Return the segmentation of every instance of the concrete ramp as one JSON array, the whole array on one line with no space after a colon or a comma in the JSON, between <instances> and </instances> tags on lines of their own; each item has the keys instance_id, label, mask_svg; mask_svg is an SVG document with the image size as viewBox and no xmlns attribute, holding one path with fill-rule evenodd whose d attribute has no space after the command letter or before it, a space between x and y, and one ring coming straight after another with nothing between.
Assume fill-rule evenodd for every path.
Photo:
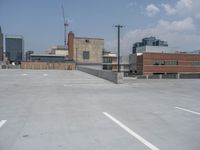
<instances>
[{"instance_id":1,"label":"concrete ramp","mask_svg":"<svg viewBox=\"0 0 200 150\"><path fill-rule=\"evenodd\" d=\"M88 67L82 66L77 66L77 69L83 72L96 76L100 78L102 78L109 81L113 82L117 84L119 84L123 83L123 73L119 73L105 70L101 70Z\"/></svg>"}]
</instances>

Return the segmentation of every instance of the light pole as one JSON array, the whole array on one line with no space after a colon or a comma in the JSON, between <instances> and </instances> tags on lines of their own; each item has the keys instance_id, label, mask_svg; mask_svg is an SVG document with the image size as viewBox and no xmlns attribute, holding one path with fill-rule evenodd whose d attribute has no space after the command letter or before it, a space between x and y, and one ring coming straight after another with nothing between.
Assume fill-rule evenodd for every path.
<instances>
[{"instance_id":1,"label":"light pole","mask_svg":"<svg viewBox=\"0 0 200 150\"><path fill-rule=\"evenodd\" d=\"M76 48L76 70L77 68L77 63L78 65L77 58L77 54L78 48Z\"/></svg>"},{"instance_id":2,"label":"light pole","mask_svg":"<svg viewBox=\"0 0 200 150\"><path fill-rule=\"evenodd\" d=\"M115 26L118 30L118 72L120 72L120 29L124 27L125 26L119 25L115 25L114 28Z\"/></svg>"}]
</instances>

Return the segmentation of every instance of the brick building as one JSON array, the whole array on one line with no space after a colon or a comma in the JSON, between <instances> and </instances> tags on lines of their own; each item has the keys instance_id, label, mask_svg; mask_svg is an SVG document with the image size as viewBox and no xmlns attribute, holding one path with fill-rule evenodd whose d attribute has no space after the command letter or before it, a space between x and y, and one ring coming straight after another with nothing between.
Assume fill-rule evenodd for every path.
<instances>
[{"instance_id":1,"label":"brick building","mask_svg":"<svg viewBox=\"0 0 200 150\"><path fill-rule=\"evenodd\" d=\"M137 70L137 74L143 75L158 74L175 74L180 73L184 74L191 73L200 73L200 55L196 54L180 53L158 53L146 52L142 54L137 56L137 67L136 65Z\"/></svg>"},{"instance_id":2,"label":"brick building","mask_svg":"<svg viewBox=\"0 0 200 150\"><path fill-rule=\"evenodd\" d=\"M69 58L71 58L78 64L92 64L101 65L102 63L102 55L104 47L104 39L97 38L79 37L75 37L74 33L73 32L69 32L68 37L68 53Z\"/></svg>"}]
</instances>

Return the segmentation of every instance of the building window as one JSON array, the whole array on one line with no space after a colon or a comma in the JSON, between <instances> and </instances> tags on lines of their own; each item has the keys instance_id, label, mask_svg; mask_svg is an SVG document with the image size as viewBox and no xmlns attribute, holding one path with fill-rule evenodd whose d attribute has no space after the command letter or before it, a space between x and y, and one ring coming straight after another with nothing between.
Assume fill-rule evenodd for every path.
<instances>
[{"instance_id":1,"label":"building window","mask_svg":"<svg viewBox=\"0 0 200 150\"><path fill-rule=\"evenodd\" d=\"M153 63L153 65L168 65L169 66L174 65L178 65L178 61L176 60L155 60Z\"/></svg>"},{"instance_id":2,"label":"building window","mask_svg":"<svg viewBox=\"0 0 200 150\"><path fill-rule=\"evenodd\" d=\"M83 51L83 59L89 59L89 51Z\"/></svg>"},{"instance_id":3,"label":"building window","mask_svg":"<svg viewBox=\"0 0 200 150\"><path fill-rule=\"evenodd\" d=\"M165 65L165 61L163 60L155 60L153 64L156 65Z\"/></svg>"},{"instance_id":4,"label":"building window","mask_svg":"<svg viewBox=\"0 0 200 150\"><path fill-rule=\"evenodd\" d=\"M103 65L103 70L112 70L112 65Z\"/></svg>"},{"instance_id":5,"label":"building window","mask_svg":"<svg viewBox=\"0 0 200 150\"><path fill-rule=\"evenodd\" d=\"M112 58L108 58L107 57L103 58L103 63L112 63Z\"/></svg>"},{"instance_id":6,"label":"building window","mask_svg":"<svg viewBox=\"0 0 200 150\"><path fill-rule=\"evenodd\" d=\"M179 63L175 60L168 60L170 61L165 61L165 65L177 65Z\"/></svg>"},{"instance_id":7,"label":"building window","mask_svg":"<svg viewBox=\"0 0 200 150\"><path fill-rule=\"evenodd\" d=\"M193 61L192 64L192 66L200 66L200 61Z\"/></svg>"}]
</instances>

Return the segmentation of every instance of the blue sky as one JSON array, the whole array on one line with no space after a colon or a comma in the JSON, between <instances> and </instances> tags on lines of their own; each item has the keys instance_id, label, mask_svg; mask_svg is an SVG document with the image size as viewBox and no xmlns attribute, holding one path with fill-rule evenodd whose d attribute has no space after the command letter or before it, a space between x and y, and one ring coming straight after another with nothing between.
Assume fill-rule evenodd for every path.
<instances>
[{"instance_id":1,"label":"blue sky","mask_svg":"<svg viewBox=\"0 0 200 150\"><path fill-rule=\"evenodd\" d=\"M0 25L4 34L19 34L24 36L25 44L25 50L44 51L54 45L58 45L63 44L63 21L61 7L62 3L64 5L66 18L69 20L70 24L66 31L73 31L76 36L97 37L105 39L105 48L109 50L116 51L117 45L116 41L117 35L116 29L112 27L115 24L121 24L127 26L122 31L121 41L122 53L127 54L131 52L131 47L133 43L139 41L146 36L155 36L163 40L167 40L170 46L182 50L193 50L200 49L200 13L199 9L200 5L200 0L122 0L0 0Z\"/></svg>"}]
</instances>

